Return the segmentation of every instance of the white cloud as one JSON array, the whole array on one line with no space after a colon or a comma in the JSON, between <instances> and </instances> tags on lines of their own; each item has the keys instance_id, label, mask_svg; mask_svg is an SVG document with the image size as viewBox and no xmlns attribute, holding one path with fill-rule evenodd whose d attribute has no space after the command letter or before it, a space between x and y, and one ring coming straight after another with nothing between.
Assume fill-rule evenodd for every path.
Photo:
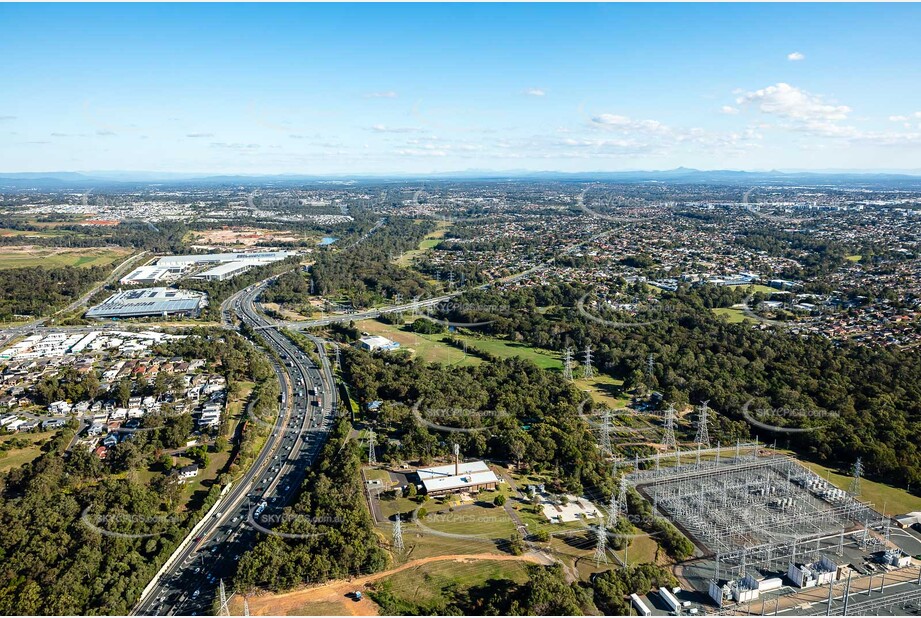
<instances>
[{"instance_id":1,"label":"white cloud","mask_svg":"<svg viewBox=\"0 0 921 618\"><path fill-rule=\"evenodd\" d=\"M904 122L908 120L908 117L903 115L893 115L888 117L889 121L896 122Z\"/></svg>"},{"instance_id":2,"label":"white cloud","mask_svg":"<svg viewBox=\"0 0 921 618\"><path fill-rule=\"evenodd\" d=\"M364 95L365 98L395 98L398 96L396 92L392 91L382 91L378 92L371 92Z\"/></svg>"},{"instance_id":3,"label":"white cloud","mask_svg":"<svg viewBox=\"0 0 921 618\"><path fill-rule=\"evenodd\" d=\"M214 133L190 133L185 135L187 136L185 137L192 138L210 138L214 137Z\"/></svg>"},{"instance_id":4,"label":"white cloud","mask_svg":"<svg viewBox=\"0 0 921 618\"><path fill-rule=\"evenodd\" d=\"M735 107L727 105L723 105L720 110L722 114L730 115L734 115L738 114L740 110Z\"/></svg>"},{"instance_id":5,"label":"white cloud","mask_svg":"<svg viewBox=\"0 0 921 618\"><path fill-rule=\"evenodd\" d=\"M828 122L845 120L848 114L852 111L850 107L842 105L832 105L824 102L821 96L812 94L785 83L780 83L756 91L746 93L736 99L736 103L740 105L754 104L758 106L761 112L796 121L815 122Z\"/></svg>"},{"instance_id":6,"label":"white cloud","mask_svg":"<svg viewBox=\"0 0 921 618\"><path fill-rule=\"evenodd\" d=\"M801 61L805 59L805 55L801 52L795 51L787 55L787 59L791 61Z\"/></svg>"},{"instance_id":7,"label":"white cloud","mask_svg":"<svg viewBox=\"0 0 921 618\"><path fill-rule=\"evenodd\" d=\"M537 88L530 88L524 93L529 96L542 97L546 95L546 93L543 89Z\"/></svg>"},{"instance_id":8,"label":"white cloud","mask_svg":"<svg viewBox=\"0 0 921 618\"><path fill-rule=\"evenodd\" d=\"M592 122L599 125L610 126L625 126L630 124L631 122L630 118L625 116L606 113L604 113L592 118Z\"/></svg>"}]
</instances>

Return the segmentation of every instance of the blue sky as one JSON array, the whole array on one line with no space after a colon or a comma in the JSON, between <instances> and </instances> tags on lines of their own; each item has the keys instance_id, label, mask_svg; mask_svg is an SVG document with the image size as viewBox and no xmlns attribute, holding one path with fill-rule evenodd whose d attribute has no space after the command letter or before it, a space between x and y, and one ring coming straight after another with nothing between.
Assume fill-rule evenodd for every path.
<instances>
[{"instance_id":1,"label":"blue sky","mask_svg":"<svg viewBox=\"0 0 921 618\"><path fill-rule=\"evenodd\" d=\"M281 173L332 174L447 171L474 169L589 171L685 167L748 169L921 169L921 5L592 4L358 5L111 5L1 5L0 171L133 170L222 173Z\"/></svg>"}]
</instances>

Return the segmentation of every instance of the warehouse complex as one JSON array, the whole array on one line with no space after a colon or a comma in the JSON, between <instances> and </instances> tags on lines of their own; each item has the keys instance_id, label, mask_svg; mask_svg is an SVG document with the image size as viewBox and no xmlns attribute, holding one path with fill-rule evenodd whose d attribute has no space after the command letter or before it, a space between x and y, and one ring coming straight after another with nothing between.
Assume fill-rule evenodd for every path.
<instances>
[{"instance_id":1,"label":"warehouse complex","mask_svg":"<svg viewBox=\"0 0 921 618\"><path fill-rule=\"evenodd\" d=\"M107 319L150 317L197 317L207 302L204 293L160 287L120 291L112 295L102 303L91 308L85 313L86 318Z\"/></svg>"}]
</instances>

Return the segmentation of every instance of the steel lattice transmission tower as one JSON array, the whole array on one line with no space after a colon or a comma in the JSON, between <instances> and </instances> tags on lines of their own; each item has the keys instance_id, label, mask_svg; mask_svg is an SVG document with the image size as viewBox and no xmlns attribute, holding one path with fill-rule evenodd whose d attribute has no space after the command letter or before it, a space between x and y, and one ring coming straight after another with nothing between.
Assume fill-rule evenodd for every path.
<instances>
[{"instance_id":1,"label":"steel lattice transmission tower","mask_svg":"<svg viewBox=\"0 0 921 618\"><path fill-rule=\"evenodd\" d=\"M570 347L566 347L564 355L563 376L565 380L571 381L573 380L572 365L572 351Z\"/></svg>"},{"instance_id":2,"label":"steel lattice transmission tower","mask_svg":"<svg viewBox=\"0 0 921 618\"><path fill-rule=\"evenodd\" d=\"M219 582L219 592L220 604L219 615L224 616L230 616L228 601L224 584L222 578Z\"/></svg>"},{"instance_id":3,"label":"steel lattice transmission tower","mask_svg":"<svg viewBox=\"0 0 921 618\"><path fill-rule=\"evenodd\" d=\"M674 406L670 404L665 413L665 421L664 423L665 431L663 439L663 443L667 449L677 449L677 443L674 430L675 412Z\"/></svg>"},{"instance_id":4,"label":"steel lattice transmission tower","mask_svg":"<svg viewBox=\"0 0 921 618\"><path fill-rule=\"evenodd\" d=\"M589 379L593 377L591 350L590 346L586 346L585 353L585 358L583 368L583 378Z\"/></svg>"},{"instance_id":5,"label":"steel lattice transmission tower","mask_svg":"<svg viewBox=\"0 0 921 618\"><path fill-rule=\"evenodd\" d=\"M402 553L404 550L404 546L402 534L401 515L397 513L393 526L392 540L394 549L398 552Z\"/></svg>"},{"instance_id":6,"label":"steel lattice transmission tower","mask_svg":"<svg viewBox=\"0 0 921 618\"><path fill-rule=\"evenodd\" d=\"M614 493L612 493L609 501L608 508L608 512L609 516L608 525L613 525L616 517L618 517L621 508L618 502L617 498Z\"/></svg>"},{"instance_id":7,"label":"steel lattice transmission tower","mask_svg":"<svg viewBox=\"0 0 921 618\"><path fill-rule=\"evenodd\" d=\"M852 479L850 485L849 492L854 496L859 496L861 491L861 480L864 470L861 457L858 457L855 462L852 469Z\"/></svg>"},{"instance_id":8,"label":"steel lattice transmission tower","mask_svg":"<svg viewBox=\"0 0 921 618\"><path fill-rule=\"evenodd\" d=\"M709 411L708 406L708 401L704 401L699 408L699 417L695 441L704 448L710 448L710 441L708 433L708 415Z\"/></svg>"},{"instance_id":9,"label":"steel lattice transmission tower","mask_svg":"<svg viewBox=\"0 0 921 618\"><path fill-rule=\"evenodd\" d=\"M646 370L647 376L653 376L654 370L654 355L650 353L647 357L647 365Z\"/></svg>"},{"instance_id":10,"label":"steel lattice transmission tower","mask_svg":"<svg viewBox=\"0 0 921 618\"><path fill-rule=\"evenodd\" d=\"M596 566L601 564L602 562L606 564L608 563L606 552L606 547L607 533L603 515L599 514L601 520L598 525L596 532L596 546L594 554L594 559Z\"/></svg>"},{"instance_id":11,"label":"steel lattice transmission tower","mask_svg":"<svg viewBox=\"0 0 921 618\"><path fill-rule=\"evenodd\" d=\"M607 454L612 454L612 448L610 436L610 409L605 409L604 411L601 428L601 449Z\"/></svg>"},{"instance_id":12,"label":"steel lattice transmission tower","mask_svg":"<svg viewBox=\"0 0 921 618\"><path fill-rule=\"evenodd\" d=\"M375 435L373 429L369 429L368 454L368 462L372 465L376 463L375 442Z\"/></svg>"},{"instance_id":13,"label":"steel lattice transmission tower","mask_svg":"<svg viewBox=\"0 0 921 618\"><path fill-rule=\"evenodd\" d=\"M619 505L620 509L624 514L628 514L627 491L627 481L626 477L621 477L620 481L618 498L617 501Z\"/></svg>"}]
</instances>

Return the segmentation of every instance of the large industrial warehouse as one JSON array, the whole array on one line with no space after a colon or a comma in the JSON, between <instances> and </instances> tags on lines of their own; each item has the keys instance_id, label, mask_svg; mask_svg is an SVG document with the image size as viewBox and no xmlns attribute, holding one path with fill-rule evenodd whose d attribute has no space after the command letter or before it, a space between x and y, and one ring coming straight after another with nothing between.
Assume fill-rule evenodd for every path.
<instances>
[{"instance_id":1,"label":"large industrial warehouse","mask_svg":"<svg viewBox=\"0 0 921 618\"><path fill-rule=\"evenodd\" d=\"M161 257L157 262L157 266L164 267L173 267L177 266L188 267L199 265L224 263L229 262L247 262L258 265L282 260L295 254L294 252L282 251L273 251L271 252L250 252L228 253L196 254L169 256Z\"/></svg>"},{"instance_id":2,"label":"large industrial warehouse","mask_svg":"<svg viewBox=\"0 0 921 618\"><path fill-rule=\"evenodd\" d=\"M85 315L87 318L106 319L179 316L188 317L197 317L205 304L205 295L199 292L160 287L120 291L115 293L102 303L88 310Z\"/></svg>"}]
</instances>

